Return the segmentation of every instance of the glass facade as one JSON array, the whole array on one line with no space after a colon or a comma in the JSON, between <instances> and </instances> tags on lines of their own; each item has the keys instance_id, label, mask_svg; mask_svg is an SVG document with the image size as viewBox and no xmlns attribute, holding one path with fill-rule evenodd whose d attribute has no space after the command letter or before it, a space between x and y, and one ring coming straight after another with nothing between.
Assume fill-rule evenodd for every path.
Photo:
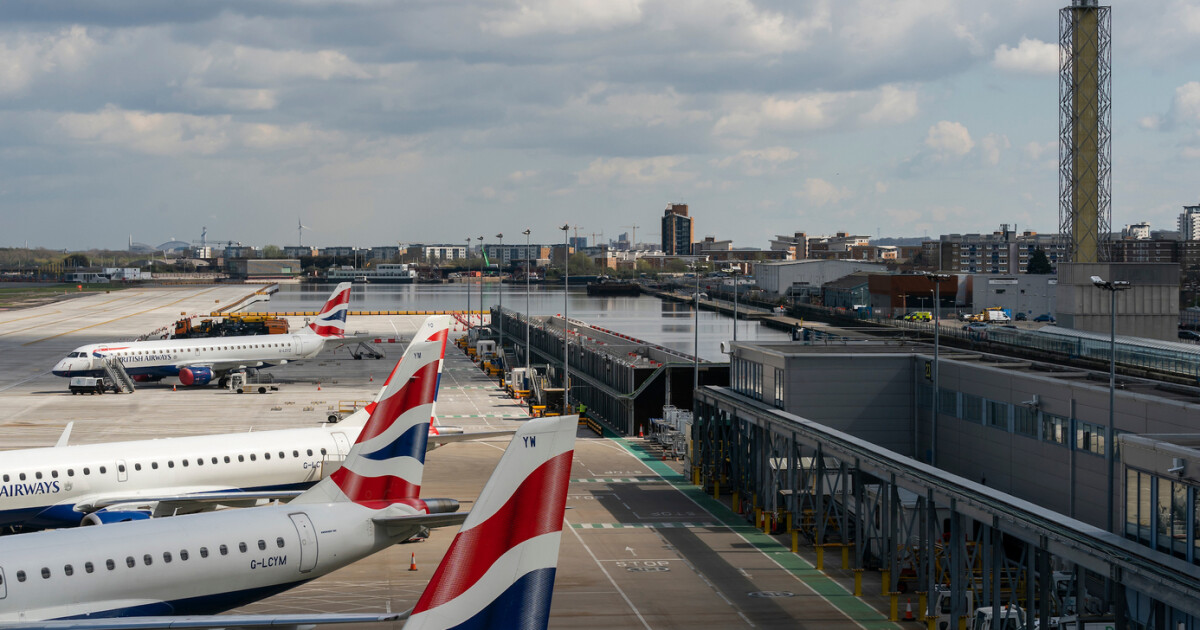
<instances>
[{"instance_id":1,"label":"glass facade","mask_svg":"<svg viewBox=\"0 0 1200 630\"><path fill-rule=\"evenodd\" d=\"M1129 539L1196 564L1200 563L1200 487L1172 478L1160 476L1128 467L1124 486L1125 498L1125 535Z\"/></svg>"}]
</instances>

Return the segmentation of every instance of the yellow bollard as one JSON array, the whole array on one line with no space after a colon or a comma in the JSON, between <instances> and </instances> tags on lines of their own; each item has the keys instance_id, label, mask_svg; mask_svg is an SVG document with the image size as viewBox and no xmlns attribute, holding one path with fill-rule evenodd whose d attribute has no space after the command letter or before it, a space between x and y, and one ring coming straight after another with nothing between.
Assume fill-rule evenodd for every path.
<instances>
[{"instance_id":1,"label":"yellow bollard","mask_svg":"<svg viewBox=\"0 0 1200 630\"><path fill-rule=\"evenodd\" d=\"M740 514L741 512L740 497L738 491L733 491L732 496L731 505L734 512Z\"/></svg>"},{"instance_id":2,"label":"yellow bollard","mask_svg":"<svg viewBox=\"0 0 1200 630\"><path fill-rule=\"evenodd\" d=\"M958 630L967 630L967 625L969 618L966 614L959 617L958 624Z\"/></svg>"},{"instance_id":3,"label":"yellow bollard","mask_svg":"<svg viewBox=\"0 0 1200 630\"><path fill-rule=\"evenodd\" d=\"M924 618L927 630L938 630L939 615L935 614L933 615L929 615Z\"/></svg>"},{"instance_id":4,"label":"yellow bollard","mask_svg":"<svg viewBox=\"0 0 1200 630\"><path fill-rule=\"evenodd\" d=\"M789 510L786 514L786 523L788 532L794 532L793 525L793 515Z\"/></svg>"},{"instance_id":5,"label":"yellow bollard","mask_svg":"<svg viewBox=\"0 0 1200 630\"><path fill-rule=\"evenodd\" d=\"M899 621L898 606L898 592L891 592L886 594L888 595L890 600L890 606L889 621L895 622Z\"/></svg>"},{"instance_id":6,"label":"yellow bollard","mask_svg":"<svg viewBox=\"0 0 1200 630\"><path fill-rule=\"evenodd\" d=\"M713 493L714 491L713 498L715 499L719 499L720 495L719 489L720 485L720 481L714 479L713 488Z\"/></svg>"},{"instance_id":7,"label":"yellow bollard","mask_svg":"<svg viewBox=\"0 0 1200 630\"><path fill-rule=\"evenodd\" d=\"M861 598L863 596L862 585L862 580L864 569L858 568L854 570L854 596Z\"/></svg>"},{"instance_id":8,"label":"yellow bollard","mask_svg":"<svg viewBox=\"0 0 1200 630\"><path fill-rule=\"evenodd\" d=\"M799 530L791 530L792 545L791 549L792 553L798 553L799 549L799 545L798 541L799 535Z\"/></svg>"},{"instance_id":9,"label":"yellow bollard","mask_svg":"<svg viewBox=\"0 0 1200 630\"><path fill-rule=\"evenodd\" d=\"M816 569L819 571L823 571L824 555L824 545L816 545Z\"/></svg>"},{"instance_id":10,"label":"yellow bollard","mask_svg":"<svg viewBox=\"0 0 1200 630\"><path fill-rule=\"evenodd\" d=\"M842 569L845 570L850 568L850 553L849 555L850 548L850 544L842 544Z\"/></svg>"},{"instance_id":11,"label":"yellow bollard","mask_svg":"<svg viewBox=\"0 0 1200 630\"><path fill-rule=\"evenodd\" d=\"M924 619L928 607L927 592L923 591L918 591L918 619Z\"/></svg>"},{"instance_id":12,"label":"yellow bollard","mask_svg":"<svg viewBox=\"0 0 1200 630\"><path fill-rule=\"evenodd\" d=\"M889 593L888 589L890 586L890 570L885 569L881 571L881 595L886 597Z\"/></svg>"},{"instance_id":13,"label":"yellow bollard","mask_svg":"<svg viewBox=\"0 0 1200 630\"><path fill-rule=\"evenodd\" d=\"M693 485L697 485L697 486L701 485L701 472L700 467L693 467Z\"/></svg>"},{"instance_id":14,"label":"yellow bollard","mask_svg":"<svg viewBox=\"0 0 1200 630\"><path fill-rule=\"evenodd\" d=\"M761 528L763 513L760 508L754 507L754 522L756 528Z\"/></svg>"},{"instance_id":15,"label":"yellow bollard","mask_svg":"<svg viewBox=\"0 0 1200 630\"><path fill-rule=\"evenodd\" d=\"M758 509L757 497L757 493L753 493L752 496L752 505L754 509Z\"/></svg>"},{"instance_id":16,"label":"yellow bollard","mask_svg":"<svg viewBox=\"0 0 1200 630\"><path fill-rule=\"evenodd\" d=\"M770 535L770 532L772 520L772 512L764 512L763 517L762 530L765 535Z\"/></svg>"}]
</instances>

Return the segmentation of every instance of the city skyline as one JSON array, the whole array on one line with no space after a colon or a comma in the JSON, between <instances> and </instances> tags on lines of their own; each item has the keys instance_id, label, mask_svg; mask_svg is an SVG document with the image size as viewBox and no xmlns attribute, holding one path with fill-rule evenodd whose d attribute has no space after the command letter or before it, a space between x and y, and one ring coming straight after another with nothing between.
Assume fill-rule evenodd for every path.
<instances>
[{"instance_id":1,"label":"city skyline","mask_svg":"<svg viewBox=\"0 0 1200 630\"><path fill-rule=\"evenodd\" d=\"M305 242L347 245L384 232L406 242L459 242L463 225L478 225L484 232L531 227L534 241L552 243L563 220L609 239L637 224L639 241L652 242L665 205L687 202L696 221L695 237L730 238L737 247L762 247L774 234L847 232L898 237L993 231L1001 222L1044 233L1058 231L1058 7L1028 0L989 6L949 2L597 1L538 0L454 4L128 2L115 4L11 2L0 6L0 45L10 63L0 71L0 206L5 246L121 249L127 241L197 240L204 225L211 241L295 245L298 217L306 227ZM1200 82L1192 61L1200 51L1200 3L1159 0L1113 5L1113 227L1147 220L1155 229L1172 230L1182 207L1200 199L1193 175L1200 158Z\"/></svg>"}]
</instances>

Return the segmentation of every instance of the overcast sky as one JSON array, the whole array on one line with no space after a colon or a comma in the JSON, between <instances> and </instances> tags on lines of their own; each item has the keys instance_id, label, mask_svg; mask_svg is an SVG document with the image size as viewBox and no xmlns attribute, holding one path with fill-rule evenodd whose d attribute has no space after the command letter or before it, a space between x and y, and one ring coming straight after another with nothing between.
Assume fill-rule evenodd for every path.
<instances>
[{"instance_id":1,"label":"overcast sky","mask_svg":"<svg viewBox=\"0 0 1200 630\"><path fill-rule=\"evenodd\" d=\"M774 233L839 231L900 236L995 230L1001 222L1045 232L1057 231L1057 28L1059 3L1031 0L988 2L953 0L412 0L408 1L4 0L0 16L0 246L125 248L128 237L153 245L169 240L230 239L252 244L296 244L298 219L306 225L305 244L370 246L406 242L453 242L503 231L514 241L529 226L535 242L560 241L564 222L609 239L637 224L637 240L657 240L662 209L670 202L687 202L696 218L696 235L733 239L736 246L763 247ZM1113 226L1144 220L1171 230L1182 205L1200 203L1200 0L1143 0L1113 3Z\"/></svg>"}]
</instances>

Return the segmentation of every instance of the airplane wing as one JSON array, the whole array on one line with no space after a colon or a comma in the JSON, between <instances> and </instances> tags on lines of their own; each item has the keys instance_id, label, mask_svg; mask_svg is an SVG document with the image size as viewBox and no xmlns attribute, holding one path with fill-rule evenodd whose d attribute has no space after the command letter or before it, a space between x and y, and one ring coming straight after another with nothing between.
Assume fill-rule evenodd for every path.
<instances>
[{"instance_id":1,"label":"airplane wing","mask_svg":"<svg viewBox=\"0 0 1200 630\"><path fill-rule=\"evenodd\" d=\"M348 613L253 615L241 614L198 616L167 616L129 617L15 622L0 622L0 630L112 630L197 629L277 627L300 627L309 625L353 623L373 623L406 620L411 611L400 613Z\"/></svg>"},{"instance_id":2,"label":"airplane wing","mask_svg":"<svg viewBox=\"0 0 1200 630\"><path fill-rule=\"evenodd\" d=\"M78 502L74 505L77 511L88 513L123 505L132 506L157 504L156 513L168 514L181 508L196 507L209 507L219 504L234 506L241 506L248 503L252 504L260 500L289 500L299 495L303 491L272 491L243 492L237 491L199 492L170 495L108 495Z\"/></svg>"},{"instance_id":3,"label":"airplane wing","mask_svg":"<svg viewBox=\"0 0 1200 630\"><path fill-rule=\"evenodd\" d=\"M445 444L455 442L478 440L495 437L511 437L517 430L512 430L486 431L480 432L458 433L431 435L427 438L430 443Z\"/></svg>"}]
</instances>

